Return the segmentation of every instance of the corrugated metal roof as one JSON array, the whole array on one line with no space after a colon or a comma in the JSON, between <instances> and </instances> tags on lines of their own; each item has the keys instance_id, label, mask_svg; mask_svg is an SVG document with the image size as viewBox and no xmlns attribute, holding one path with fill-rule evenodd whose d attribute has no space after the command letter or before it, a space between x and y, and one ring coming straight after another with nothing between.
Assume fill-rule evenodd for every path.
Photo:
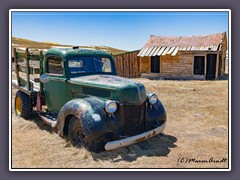
<instances>
[{"instance_id":1,"label":"corrugated metal roof","mask_svg":"<svg viewBox=\"0 0 240 180\"><path fill-rule=\"evenodd\" d=\"M139 53L138 56L159 56L161 55L172 54L174 57L178 51L217 51L221 50L221 44L223 39L226 34L227 33L219 33L217 34L213 34L202 36L191 36L185 37L181 36L177 37L173 36L151 36L150 38Z\"/></svg>"}]
</instances>

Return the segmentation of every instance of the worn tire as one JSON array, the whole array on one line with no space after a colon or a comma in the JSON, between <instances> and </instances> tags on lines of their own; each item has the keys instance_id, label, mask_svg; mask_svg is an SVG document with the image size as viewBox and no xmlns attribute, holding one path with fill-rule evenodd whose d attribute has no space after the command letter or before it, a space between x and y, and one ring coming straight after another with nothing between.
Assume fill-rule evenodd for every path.
<instances>
[{"instance_id":1,"label":"worn tire","mask_svg":"<svg viewBox=\"0 0 240 180\"><path fill-rule=\"evenodd\" d=\"M80 122L76 117L72 117L70 120L68 127L68 138L74 146L81 147L87 147L88 145L86 141L86 139L83 133L83 129Z\"/></svg>"},{"instance_id":2,"label":"worn tire","mask_svg":"<svg viewBox=\"0 0 240 180\"><path fill-rule=\"evenodd\" d=\"M30 115L32 111L32 102L30 96L29 96L26 94L20 91L17 91L15 98L15 113L17 117L21 117L25 119L27 119Z\"/></svg>"},{"instance_id":3,"label":"worn tire","mask_svg":"<svg viewBox=\"0 0 240 180\"><path fill-rule=\"evenodd\" d=\"M89 141L83 133L83 128L80 122L80 120L75 117L72 117L70 120L68 127L68 133L67 137L74 146L79 147L83 147L89 150L97 153L103 151L104 149L104 143Z\"/></svg>"}]
</instances>

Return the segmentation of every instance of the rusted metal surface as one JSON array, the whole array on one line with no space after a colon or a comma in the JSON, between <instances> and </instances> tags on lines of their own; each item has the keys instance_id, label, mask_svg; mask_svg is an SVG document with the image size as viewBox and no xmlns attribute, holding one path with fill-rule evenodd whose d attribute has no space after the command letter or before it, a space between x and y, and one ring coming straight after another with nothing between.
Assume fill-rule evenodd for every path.
<instances>
[{"instance_id":1,"label":"rusted metal surface","mask_svg":"<svg viewBox=\"0 0 240 180\"><path fill-rule=\"evenodd\" d=\"M127 146L143 141L156 135L162 132L163 132L164 129L166 125L166 123L165 123L160 126L154 129L144 133L127 138L119 140L108 142L106 143L105 148L107 150L113 150L118 148Z\"/></svg>"},{"instance_id":2,"label":"rusted metal surface","mask_svg":"<svg viewBox=\"0 0 240 180\"><path fill-rule=\"evenodd\" d=\"M174 57L177 51L176 49L178 49L178 51L221 51L221 45L225 39L226 35L225 31L224 33L213 34L201 36L191 36L187 37L181 36L151 36L150 38L141 50L138 56L144 57L145 56L152 56L161 55L172 54ZM164 47L168 47L163 51L159 52L159 50Z\"/></svg>"}]
</instances>

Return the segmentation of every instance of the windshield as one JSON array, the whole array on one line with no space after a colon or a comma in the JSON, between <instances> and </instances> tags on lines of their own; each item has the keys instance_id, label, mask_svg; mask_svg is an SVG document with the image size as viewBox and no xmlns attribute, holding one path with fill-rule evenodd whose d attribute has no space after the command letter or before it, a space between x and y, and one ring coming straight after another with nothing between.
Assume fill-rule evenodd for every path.
<instances>
[{"instance_id":1,"label":"windshield","mask_svg":"<svg viewBox=\"0 0 240 180\"><path fill-rule=\"evenodd\" d=\"M112 71L112 63L110 59L105 57L73 57L69 59L68 62L69 69L72 74L81 73L92 73L96 72L105 73L111 73Z\"/></svg>"}]
</instances>

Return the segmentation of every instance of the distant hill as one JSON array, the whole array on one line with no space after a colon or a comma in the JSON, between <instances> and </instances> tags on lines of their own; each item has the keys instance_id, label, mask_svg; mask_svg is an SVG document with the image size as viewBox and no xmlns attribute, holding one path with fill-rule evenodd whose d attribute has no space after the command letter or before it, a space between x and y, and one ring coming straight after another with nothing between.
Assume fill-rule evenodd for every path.
<instances>
[{"instance_id":1,"label":"distant hill","mask_svg":"<svg viewBox=\"0 0 240 180\"><path fill-rule=\"evenodd\" d=\"M74 45L64 45L52 42L39 42L26 39L22 38L12 37L12 46L15 47L25 47L30 48L45 49L49 49L55 46L66 47L71 47ZM99 50L104 50L114 55L123 53L127 51L114 48L106 46L78 46L81 48L91 48Z\"/></svg>"}]
</instances>

